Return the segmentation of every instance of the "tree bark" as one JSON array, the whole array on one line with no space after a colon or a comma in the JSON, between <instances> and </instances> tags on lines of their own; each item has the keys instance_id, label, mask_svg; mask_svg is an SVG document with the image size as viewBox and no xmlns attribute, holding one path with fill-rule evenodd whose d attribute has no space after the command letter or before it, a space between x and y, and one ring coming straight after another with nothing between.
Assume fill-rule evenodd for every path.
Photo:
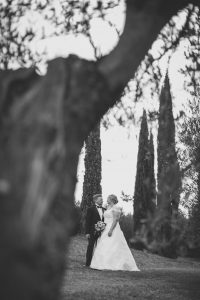
<instances>
[{"instance_id":1,"label":"tree bark","mask_svg":"<svg viewBox=\"0 0 200 300\"><path fill-rule=\"evenodd\" d=\"M0 278L1 282L0 299L58 299L62 278L66 265L66 251L73 222L73 204L78 158L84 140L95 123L102 110L102 103L108 102L109 98L106 85L102 76L97 73L95 63L83 61L76 57L72 56L67 59L57 59L49 63L48 71L46 77L40 77L31 70L27 71L21 70L14 72L1 72L0 99L1 114L0 123L0 222L1 233L0 244Z\"/></svg>"}]
</instances>

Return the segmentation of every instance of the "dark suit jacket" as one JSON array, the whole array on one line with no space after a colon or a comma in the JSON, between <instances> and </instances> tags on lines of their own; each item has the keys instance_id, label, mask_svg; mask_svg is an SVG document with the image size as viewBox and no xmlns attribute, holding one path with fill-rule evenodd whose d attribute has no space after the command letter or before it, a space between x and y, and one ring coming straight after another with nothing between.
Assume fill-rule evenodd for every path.
<instances>
[{"instance_id":1,"label":"dark suit jacket","mask_svg":"<svg viewBox=\"0 0 200 300\"><path fill-rule=\"evenodd\" d=\"M86 216L85 231L86 235L87 234L93 235L95 230L95 224L99 221L101 221L101 219L98 211L96 207L97 206L93 206L89 208L88 208ZM102 209L104 214L105 209L103 208ZM102 221L104 221L104 217L103 216Z\"/></svg>"}]
</instances>

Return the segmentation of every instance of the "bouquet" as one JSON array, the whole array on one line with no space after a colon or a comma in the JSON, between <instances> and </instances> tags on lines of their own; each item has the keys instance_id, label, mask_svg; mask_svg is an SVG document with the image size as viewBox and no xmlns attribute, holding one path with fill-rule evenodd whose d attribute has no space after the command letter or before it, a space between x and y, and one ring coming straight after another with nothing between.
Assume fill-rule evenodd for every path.
<instances>
[{"instance_id":1,"label":"bouquet","mask_svg":"<svg viewBox=\"0 0 200 300\"><path fill-rule=\"evenodd\" d=\"M106 225L107 224L102 221L98 221L95 225L95 237L98 238L102 235L101 234L104 230L106 226Z\"/></svg>"}]
</instances>

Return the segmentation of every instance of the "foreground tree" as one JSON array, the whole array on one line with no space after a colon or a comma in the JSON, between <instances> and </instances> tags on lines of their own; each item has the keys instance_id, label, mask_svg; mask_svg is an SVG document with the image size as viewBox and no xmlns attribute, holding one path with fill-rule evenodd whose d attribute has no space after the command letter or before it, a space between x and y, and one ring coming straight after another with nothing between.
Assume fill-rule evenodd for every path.
<instances>
[{"instance_id":1,"label":"foreground tree","mask_svg":"<svg viewBox=\"0 0 200 300\"><path fill-rule=\"evenodd\" d=\"M104 114L120 97L128 81L133 75L145 54L161 29L171 16L189 2L185 0L173 1L156 0L152 1L137 1L127 0L126 22L124 31L116 48L109 54L96 63L82 60L75 56L70 56L66 59L57 59L49 62L46 76L42 77L38 76L33 69L0 72L0 219L1 236L0 241L0 277L1 283L0 298L5 299L36 300L34 299L53 300L59 299L60 290L65 269L66 253L73 221L74 194L79 153L88 134L99 121ZM192 2L198 4L197 0Z\"/></svg>"},{"instance_id":2,"label":"foreground tree","mask_svg":"<svg viewBox=\"0 0 200 300\"><path fill-rule=\"evenodd\" d=\"M93 202L93 196L94 194L98 194L102 192L101 183L101 149L100 128L100 124L98 124L92 131L86 140L85 145L85 160L84 158L85 166L85 170L83 186L83 190L81 206L82 214L82 230L84 227L84 223L85 215L87 208L91 206Z\"/></svg>"}]
</instances>

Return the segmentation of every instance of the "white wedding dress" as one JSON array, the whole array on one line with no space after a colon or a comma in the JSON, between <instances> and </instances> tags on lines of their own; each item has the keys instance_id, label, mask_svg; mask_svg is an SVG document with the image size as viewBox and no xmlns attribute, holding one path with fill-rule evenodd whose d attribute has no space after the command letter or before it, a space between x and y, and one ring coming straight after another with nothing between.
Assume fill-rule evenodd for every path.
<instances>
[{"instance_id":1,"label":"white wedding dress","mask_svg":"<svg viewBox=\"0 0 200 300\"><path fill-rule=\"evenodd\" d=\"M108 233L113 222L113 212L121 212L121 208L114 206L110 209L104 212L104 221L106 224L106 228L102 233L100 238L98 239L96 247L95 247L90 267L94 269L103 270L114 270L135 271L139 271L139 270L134 259L126 241L123 233L118 222L114 229L111 237L108 236Z\"/></svg>"}]
</instances>

